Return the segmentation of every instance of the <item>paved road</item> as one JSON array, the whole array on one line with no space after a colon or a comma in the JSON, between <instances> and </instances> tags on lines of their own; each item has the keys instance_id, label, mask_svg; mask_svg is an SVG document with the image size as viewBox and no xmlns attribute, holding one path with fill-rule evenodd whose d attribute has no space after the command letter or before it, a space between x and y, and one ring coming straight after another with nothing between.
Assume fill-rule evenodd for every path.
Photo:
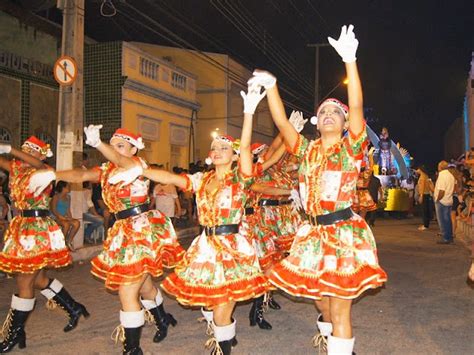
<instances>
[{"instance_id":1,"label":"paved road","mask_svg":"<svg viewBox=\"0 0 474 355\"><path fill-rule=\"evenodd\" d=\"M421 232L416 231L418 220L379 220L374 230L378 244L381 263L389 275L389 281L384 289L366 294L356 301L353 311L353 322L356 339L355 351L359 354L474 354L474 290L466 284L469 251L459 239L454 246L435 245L436 230ZM70 269L50 274L60 279L77 299L87 305L92 314L86 322L82 320L76 330L68 334L61 332L66 318L60 310L46 311L44 298L38 294L36 307L27 324L27 347L21 354L120 354L122 349L109 338L118 321L119 300L117 296L107 293L102 284L90 276L88 262L81 264L77 263ZM313 304L303 301L296 302L277 293L276 298L283 308L279 311L270 310L266 317L273 325L273 331L265 331L248 325L249 304L238 305L235 314L238 325L238 346L233 350L233 354L315 354L316 350L311 346L311 339L315 332L316 312ZM200 311L181 308L173 299L165 298L165 307L179 322L178 326L170 330L168 338L161 344L153 344L152 339L154 332L150 325L145 328L142 335L142 347L146 354L207 354L203 346L207 339L204 325L196 322ZM13 279L0 280L0 322L5 318L14 286Z\"/></svg>"}]
</instances>

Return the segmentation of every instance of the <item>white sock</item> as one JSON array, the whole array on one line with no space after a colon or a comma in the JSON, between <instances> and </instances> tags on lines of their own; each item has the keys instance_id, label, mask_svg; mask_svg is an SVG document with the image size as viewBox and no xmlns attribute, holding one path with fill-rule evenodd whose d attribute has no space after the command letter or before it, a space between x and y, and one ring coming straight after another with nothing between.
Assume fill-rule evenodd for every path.
<instances>
[{"instance_id":1,"label":"white sock","mask_svg":"<svg viewBox=\"0 0 474 355\"><path fill-rule=\"evenodd\" d=\"M354 344L355 338L349 338L351 339L344 338L340 338L329 335L328 338L327 351L328 355L352 355Z\"/></svg>"},{"instance_id":2,"label":"white sock","mask_svg":"<svg viewBox=\"0 0 474 355\"><path fill-rule=\"evenodd\" d=\"M155 298L155 302L157 306L160 306L163 302L163 297L159 289L157 289L157 294Z\"/></svg>"},{"instance_id":3,"label":"white sock","mask_svg":"<svg viewBox=\"0 0 474 355\"><path fill-rule=\"evenodd\" d=\"M11 307L12 309L24 312L28 312L33 310L35 301L35 298L29 299L27 299L21 298L15 295L12 295Z\"/></svg>"},{"instance_id":4,"label":"white sock","mask_svg":"<svg viewBox=\"0 0 474 355\"><path fill-rule=\"evenodd\" d=\"M63 287L62 283L56 279L54 279L49 286L39 292L49 300L53 298L56 294L60 292Z\"/></svg>"},{"instance_id":5,"label":"white sock","mask_svg":"<svg viewBox=\"0 0 474 355\"><path fill-rule=\"evenodd\" d=\"M163 303L163 297L160 291L160 290L157 289L157 294L154 300L148 300L141 298L140 299L141 302L144 308L148 310L155 308Z\"/></svg>"},{"instance_id":6,"label":"white sock","mask_svg":"<svg viewBox=\"0 0 474 355\"><path fill-rule=\"evenodd\" d=\"M201 308L201 312L203 316L207 322L207 323L211 323L213 320L213 311L211 310L205 310L202 306Z\"/></svg>"},{"instance_id":7,"label":"white sock","mask_svg":"<svg viewBox=\"0 0 474 355\"><path fill-rule=\"evenodd\" d=\"M137 328L143 326L145 322L144 311L145 310L140 310L142 311L128 312L120 311L120 321L121 325L125 328Z\"/></svg>"},{"instance_id":8,"label":"white sock","mask_svg":"<svg viewBox=\"0 0 474 355\"><path fill-rule=\"evenodd\" d=\"M213 324L214 335L218 342L220 342L230 340L234 338L236 334L236 321L234 320L231 324L223 326L217 326L213 321L212 325Z\"/></svg>"},{"instance_id":9,"label":"white sock","mask_svg":"<svg viewBox=\"0 0 474 355\"><path fill-rule=\"evenodd\" d=\"M326 337L327 337L332 334L333 329L332 324L333 323L321 321L323 318L321 313L318 317L317 324L320 334Z\"/></svg>"}]
</instances>

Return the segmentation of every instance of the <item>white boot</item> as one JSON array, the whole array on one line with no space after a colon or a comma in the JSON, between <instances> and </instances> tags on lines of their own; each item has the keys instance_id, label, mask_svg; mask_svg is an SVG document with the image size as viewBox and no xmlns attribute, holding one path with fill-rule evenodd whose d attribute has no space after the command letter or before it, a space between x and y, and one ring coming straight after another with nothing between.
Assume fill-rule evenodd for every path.
<instances>
[{"instance_id":1,"label":"white boot","mask_svg":"<svg viewBox=\"0 0 474 355\"><path fill-rule=\"evenodd\" d=\"M335 337L330 335L329 337L328 335L328 340L327 351L328 355L352 355L354 344L355 338L351 338L349 339L345 338L341 338Z\"/></svg>"},{"instance_id":2,"label":"white boot","mask_svg":"<svg viewBox=\"0 0 474 355\"><path fill-rule=\"evenodd\" d=\"M203 316L203 317L198 319L198 321L206 321L207 325L206 332L207 335L212 336L213 334L213 329L212 325L213 317L213 311L211 310L205 310L204 307L201 307L201 312Z\"/></svg>"},{"instance_id":3,"label":"white boot","mask_svg":"<svg viewBox=\"0 0 474 355\"><path fill-rule=\"evenodd\" d=\"M232 347L232 345L236 335L236 322L234 319L232 324L222 326L218 326L212 321L212 326L214 334L214 337L209 340L206 344L206 347L212 348L211 355L220 354L226 355L230 355Z\"/></svg>"},{"instance_id":4,"label":"white boot","mask_svg":"<svg viewBox=\"0 0 474 355\"><path fill-rule=\"evenodd\" d=\"M318 348L318 353L322 353L326 352L327 348L327 342L328 336L332 335L333 326L332 328L332 323L328 322L323 322L322 320L323 318L321 313L318 317L317 322L318 333L313 337L313 346Z\"/></svg>"}]
</instances>

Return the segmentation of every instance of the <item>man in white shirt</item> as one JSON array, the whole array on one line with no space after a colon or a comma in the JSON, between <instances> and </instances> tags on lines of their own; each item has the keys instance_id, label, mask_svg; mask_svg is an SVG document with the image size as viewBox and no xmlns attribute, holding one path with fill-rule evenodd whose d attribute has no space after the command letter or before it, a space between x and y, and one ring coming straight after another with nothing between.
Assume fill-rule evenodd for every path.
<instances>
[{"instance_id":1,"label":"man in white shirt","mask_svg":"<svg viewBox=\"0 0 474 355\"><path fill-rule=\"evenodd\" d=\"M452 228L451 215L451 211L453 203L453 193L455 188L456 180L452 174L448 170L448 163L445 161L441 161L438 165L438 172L439 170L438 178L435 185L434 196L436 214L442 237L442 239L436 243L441 244L452 244L453 242Z\"/></svg>"}]
</instances>

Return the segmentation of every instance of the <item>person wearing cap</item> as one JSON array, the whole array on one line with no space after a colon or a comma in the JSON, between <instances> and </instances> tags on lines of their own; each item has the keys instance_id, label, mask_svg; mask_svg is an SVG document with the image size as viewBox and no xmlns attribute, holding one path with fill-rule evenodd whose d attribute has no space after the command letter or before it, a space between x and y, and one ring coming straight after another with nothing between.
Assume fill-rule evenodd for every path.
<instances>
[{"instance_id":1,"label":"person wearing cap","mask_svg":"<svg viewBox=\"0 0 474 355\"><path fill-rule=\"evenodd\" d=\"M352 26L343 26L338 41L329 37L329 42L343 59L349 81L348 86L349 108L337 99L326 99L319 107L311 122L316 125L322 137L311 142L296 131L289 122L273 74L257 70L248 84L265 86L272 117L283 137L288 150L302 159L299 174L301 200L309 220L300 226L290 250L289 256L273 267L268 274L269 280L273 285L294 296L315 300L317 308L322 312L317 321L318 334L314 339L314 345L327 345L328 354L352 354L354 343L351 322L352 300L358 297L366 290L379 287L387 280L387 275L378 263L376 245L372 232L364 219L352 212L351 207L361 163L368 143L363 114L363 95L356 62L357 43ZM343 137L345 128L350 132Z\"/></svg>"},{"instance_id":2,"label":"person wearing cap","mask_svg":"<svg viewBox=\"0 0 474 355\"><path fill-rule=\"evenodd\" d=\"M434 198L436 215L441 234L442 239L436 242L437 244L448 245L454 243L453 238L453 229L451 217L451 214L453 202L453 196L456 186L456 179L448 169L448 162L443 160L438 163L438 177L435 183L434 192Z\"/></svg>"},{"instance_id":3,"label":"person wearing cap","mask_svg":"<svg viewBox=\"0 0 474 355\"><path fill-rule=\"evenodd\" d=\"M186 174L177 175L161 169L144 169L139 165L111 179L115 183L126 181L142 174L154 181L164 184L173 184L181 189L195 193L199 221L202 227L202 233L196 237L186 252L182 261L160 286L183 306L199 306L212 312L207 313L209 329L208 334L214 335L205 345L211 349L211 354L230 354L232 345L236 345L236 322L231 316L237 302L258 298L268 290L268 284L261 270L255 250L240 224L243 216L247 197L246 191L253 182L253 169L251 148L252 118L258 104L265 96L265 92L260 93L260 88L249 86L247 93L241 92L244 103L244 118L240 142L229 136L218 136L212 141L207 163L211 163L216 168L204 173Z\"/></svg>"},{"instance_id":4,"label":"person wearing cap","mask_svg":"<svg viewBox=\"0 0 474 355\"><path fill-rule=\"evenodd\" d=\"M35 290L41 290L41 294L48 299L47 305L51 308L58 306L66 312L69 317L69 321L63 330L67 332L75 328L81 316L88 317L89 313L83 305L75 301L58 279L49 279L46 274L46 269L66 267L72 263L72 258L65 242L63 233L56 222L50 215L50 194L53 187L50 180L41 194L34 194L28 191L28 185L33 173L38 169L48 168L44 160L53 155L49 145L32 135L23 144L20 151L7 144L0 144L0 154L10 154L14 158L10 161L0 156L0 168L10 171L10 181L9 185L12 199L20 213L11 220L5 235L5 243L3 249L0 253L0 271L14 274L18 290L12 297L11 307L3 327L4 340L0 344L0 353L9 352L18 344L20 349L26 347L25 323L35 304Z\"/></svg>"},{"instance_id":5,"label":"person wearing cap","mask_svg":"<svg viewBox=\"0 0 474 355\"><path fill-rule=\"evenodd\" d=\"M184 249L179 245L175 231L170 220L159 211L149 209L149 180L141 176L122 184L109 184L109 178L118 172L136 165L146 168L147 164L144 160L136 156L137 152L144 147L142 137L122 128L117 129L110 139L110 144L103 143L100 138L101 125L90 125L84 129L87 144L98 150L109 160L100 167L89 169L76 169L64 171L47 171L37 172L30 182L30 190L37 192L42 190L46 182L56 179L70 182L81 183L87 181L101 183L103 200L110 211L114 214L116 221L109 231L101 253L91 261L92 266L91 273L98 278L104 280L107 289L118 292L122 308L120 312L120 326L115 329L116 339L123 341L123 354L141 354L140 341L140 333L145 321L145 313L152 319L157 331L152 341L161 342L167 335L169 325L175 326L177 322L172 315L164 311L162 294L152 281L152 277L160 277L163 273L163 267L173 268L184 254Z\"/></svg>"}]
</instances>

